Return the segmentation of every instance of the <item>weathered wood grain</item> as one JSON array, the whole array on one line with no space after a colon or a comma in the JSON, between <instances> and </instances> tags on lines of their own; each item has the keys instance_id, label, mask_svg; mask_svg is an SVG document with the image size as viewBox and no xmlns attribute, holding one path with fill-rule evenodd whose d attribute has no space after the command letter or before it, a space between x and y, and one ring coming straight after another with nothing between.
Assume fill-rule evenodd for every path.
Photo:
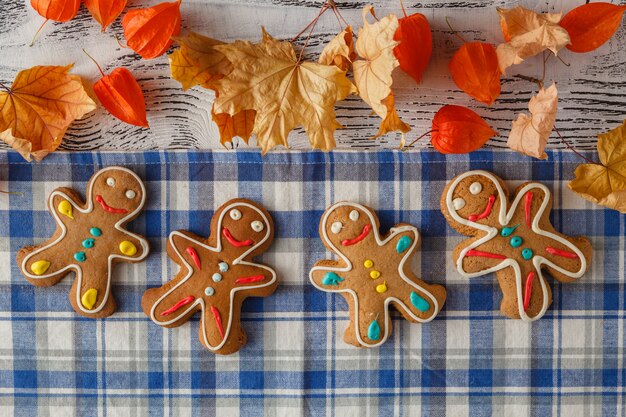
<instances>
[{"instance_id":1,"label":"weathered wood grain","mask_svg":"<svg viewBox=\"0 0 626 417\"><path fill-rule=\"evenodd\" d=\"M145 93L151 129L143 129L124 124L106 113L102 107L84 119L74 123L67 133L62 148L74 150L141 150L146 149L219 148L218 132L210 117L213 94L198 87L183 93L178 83L170 78L167 56L145 61L130 50L120 47L114 37L124 38L119 18L104 34L83 6L75 19L65 23L48 23L33 47L27 46L43 19L29 7L29 0L2 0L0 4L0 81L10 83L19 70L36 65L75 63L74 73L83 76L89 86L97 80L98 71L82 52L82 47L98 60L105 71L124 65L135 74ZM447 68L448 60L461 43L450 31L445 22L446 15L460 35L466 39L498 43L502 41L496 7L513 7L517 1L404 1L408 13L418 11L426 15L432 26L434 45L433 57L420 86L399 70L394 75L394 89L400 116L414 128L406 137L410 140L429 130L433 115L443 104L458 104L470 107L486 119L501 135L489 141L488 146L504 147L512 121L518 113L527 110L527 103L537 86L511 77L518 73L533 76L542 74L541 58L533 59L512 69L503 80L502 96L490 109L473 100L457 89L450 78ZM622 24L616 36L598 50L587 54L575 54L563 49L562 58L571 65L566 66L555 59L549 61L546 79L558 82L560 100L557 127L580 150L594 147L596 134L620 124L626 116L626 23ZM321 1L276 0L184 0L182 4L183 30L191 30L228 41L239 39L259 40L261 24L277 38L289 39L297 33L317 14ZM348 128L336 132L339 148L372 149L382 147L398 147L401 135L391 134L374 141L368 139L376 132L379 120L359 97L350 97L337 105L338 121ZM330 12L320 20L306 51L311 57L340 30L336 18ZM519 2L540 11L568 11L583 1L525 1ZM360 8L367 2L346 1L337 3L344 18L356 28L361 22ZM397 1L374 0L368 3L376 5L378 15L402 12ZM308 148L308 139L300 128L289 136L293 148ZM130 1L130 8L144 7L158 1ZM553 148L564 147L555 136L548 145ZM430 146L425 138L418 147ZM612 1L624 4L626 0Z\"/></svg>"}]
</instances>

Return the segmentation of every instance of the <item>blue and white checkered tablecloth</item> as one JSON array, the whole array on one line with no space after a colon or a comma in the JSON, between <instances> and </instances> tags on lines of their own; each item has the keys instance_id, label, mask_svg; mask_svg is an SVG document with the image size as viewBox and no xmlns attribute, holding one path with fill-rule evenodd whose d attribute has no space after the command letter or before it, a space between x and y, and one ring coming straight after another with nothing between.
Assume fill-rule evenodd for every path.
<instances>
[{"instance_id":1,"label":"blue and white checkered tablecloth","mask_svg":"<svg viewBox=\"0 0 626 417\"><path fill-rule=\"evenodd\" d=\"M580 159L571 153L551 152L547 161L532 160L512 152L482 151L460 156L443 156L434 152L402 153L397 151L316 153L278 152L262 157L255 152L193 152L55 153L40 163L26 163L15 153L0 152L0 188L20 193L0 196L0 415L5 416L183 416L187 415L216 416L385 416L389 415L424 416L609 416L624 415L626 408L624 287L626 216L586 203L565 187ZM450 178L469 169L489 169L507 180L510 187L531 179L545 183L554 190L553 224L565 234L590 236L594 249L592 268L578 284L552 283L554 302L543 319L532 324L506 319L499 314L500 291L493 275L466 281L452 268L451 251L462 238L448 226L439 210L439 195ZM165 253L165 238L171 230L186 229L206 236L213 211L226 200L241 196L261 202L270 210L277 227L277 239L261 260L277 269L281 285L273 296L244 302L242 319L249 343L236 355L216 356L203 349L197 338L198 317L180 328L164 329L151 322L140 310L141 293L172 278L176 269ZM308 281L307 272L316 260L328 257L316 230L324 208L339 200L353 200L377 209L384 230L401 221L416 225L422 233L422 247L412 266L425 281L446 285L449 296L441 314L427 325L410 324L394 313L394 332L387 344L369 351L345 344L341 338L348 323L347 305L342 297L317 291ZM55 225L45 206L47 195L58 186L71 186L84 193L86 182L97 169L118 164L135 170L145 181L148 191L147 209L129 228L148 237L153 251L144 264L118 266L113 284L119 311L105 320L84 319L73 312L68 299L71 276L51 288L35 288L21 276L14 259L19 247L47 239Z\"/></svg>"}]
</instances>

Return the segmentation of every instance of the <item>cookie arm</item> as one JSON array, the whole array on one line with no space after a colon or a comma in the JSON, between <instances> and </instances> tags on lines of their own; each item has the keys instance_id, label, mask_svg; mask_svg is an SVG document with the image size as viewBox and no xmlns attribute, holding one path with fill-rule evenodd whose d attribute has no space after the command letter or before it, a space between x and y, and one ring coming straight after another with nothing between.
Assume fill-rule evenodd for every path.
<instances>
[{"instance_id":1,"label":"cookie arm","mask_svg":"<svg viewBox=\"0 0 626 417\"><path fill-rule=\"evenodd\" d=\"M347 273L344 268L340 267L339 262L327 260L323 260L316 263L314 267L311 270L309 276L311 281L317 288L327 292L338 292L343 291L349 288L349 284L347 281Z\"/></svg>"},{"instance_id":2,"label":"cookie arm","mask_svg":"<svg viewBox=\"0 0 626 417\"><path fill-rule=\"evenodd\" d=\"M418 230L414 226L408 225L397 225L390 230L390 234L385 243L394 247L396 255L400 258L412 253L418 249L421 244Z\"/></svg>"},{"instance_id":3,"label":"cookie arm","mask_svg":"<svg viewBox=\"0 0 626 417\"><path fill-rule=\"evenodd\" d=\"M117 233L113 249L113 253L129 262L138 262L144 259L148 255L149 249L149 245L146 239L139 235L133 233L126 230L122 230Z\"/></svg>"}]
</instances>

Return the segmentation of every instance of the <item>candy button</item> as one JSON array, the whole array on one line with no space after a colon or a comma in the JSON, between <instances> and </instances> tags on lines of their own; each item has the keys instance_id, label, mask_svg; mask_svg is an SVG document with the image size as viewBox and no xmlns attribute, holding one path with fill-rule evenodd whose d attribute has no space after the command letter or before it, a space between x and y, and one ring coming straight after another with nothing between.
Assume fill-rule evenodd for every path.
<instances>
[{"instance_id":1,"label":"candy button","mask_svg":"<svg viewBox=\"0 0 626 417\"><path fill-rule=\"evenodd\" d=\"M212 280L215 282L220 282L222 279L222 275L218 273L214 273L212 276Z\"/></svg>"},{"instance_id":2,"label":"candy button","mask_svg":"<svg viewBox=\"0 0 626 417\"><path fill-rule=\"evenodd\" d=\"M368 338L372 340L378 340L380 337L380 327L375 319L370 324L368 328Z\"/></svg>"},{"instance_id":3,"label":"candy button","mask_svg":"<svg viewBox=\"0 0 626 417\"><path fill-rule=\"evenodd\" d=\"M74 259L79 262L85 262L87 258L85 252L78 252L74 254Z\"/></svg>"},{"instance_id":4,"label":"candy button","mask_svg":"<svg viewBox=\"0 0 626 417\"><path fill-rule=\"evenodd\" d=\"M204 295L210 296L214 295L215 291L212 287L206 287L204 293L206 294Z\"/></svg>"},{"instance_id":5,"label":"candy button","mask_svg":"<svg viewBox=\"0 0 626 417\"><path fill-rule=\"evenodd\" d=\"M512 237L510 241L510 245L514 248L517 248L521 246L523 242L523 240L521 237L517 236L513 237Z\"/></svg>"},{"instance_id":6,"label":"candy button","mask_svg":"<svg viewBox=\"0 0 626 417\"><path fill-rule=\"evenodd\" d=\"M533 252L531 249L527 248L525 248L524 250L523 248L522 255L523 259L528 260L530 260L533 256Z\"/></svg>"},{"instance_id":7,"label":"candy button","mask_svg":"<svg viewBox=\"0 0 626 417\"><path fill-rule=\"evenodd\" d=\"M374 264L373 261L368 259L369 260L365 260L363 265L364 265L365 268L369 268L373 267Z\"/></svg>"},{"instance_id":8,"label":"candy button","mask_svg":"<svg viewBox=\"0 0 626 417\"><path fill-rule=\"evenodd\" d=\"M325 285L331 285L338 286L340 282L344 281L344 278L342 278L335 273L333 272L327 272L322 279L322 284Z\"/></svg>"},{"instance_id":9,"label":"candy button","mask_svg":"<svg viewBox=\"0 0 626 417\"><path fill-rule=\"evenodd\" d=\"M33 263L30 268L32 272L36 275L42 275L47 271L51 264L49 261L45 260L40 260Z\"/></svg>"},{"instance_id":10,"label":"candy button","mask_svg":"<svg viewBox=\"0 0 626 417\"><path fill-rule=\"evenodd\" d=\"M62 200L59 204L57 208L59 212L60 213L71 219L74 219L73 214L73 210L72 206L70 202L66 200Z\"/></svg>"},{"instance_id":11,"label":"candy button","mask_svg":"<svg viewBox=\"0 0 626 417\"><path fill-rule=\"evenodd\" d=\"M119 249L121 253L127 256L132 256L136 254L137 253L137 249L135 245L132 242L128 241L122 241L119 245Z\"/></svg>"},{"instance_id":12,"label":"candy button","mask_svg":"<svg viewBox=\"0 0 626 417\"><path fill-rule=\"evenodd\" d=\"M380 272L376 270L372 270L369 275L372 279L376 279L380 277Z\"/></svg>"},{"instance_id":13,"label":"candy button","mask_svg":"<svg viewBox=\"0 0 626 417\"><path fill-rule=\"evenodd\" d=\"M91 288L88 290L82 295L81 300L82 305L89 310L91 310L95 304L97 299L97 295L98 291L94 288Z\"/></svg>"},{"instance_id":14,"label":"candy button","mask_svg":"<svg viewBox=\"0 0 626 417\"><path fill-rule=\"evenodd\" d=\"M220 262L218 265L218 267L220 272L224 272L228 271L229 267L229 265L225 262Z\"/></svg>"},{"instance_id":15,"label":"candy button","mask_svg":"<svg viewBox=\"0 0 626 417\"><path fill-rule=\"evenodd\" d=\"M511 235L519 225L516 225L512 227L504 227L501 231L501 233L500 233L502 237L507 237Z\"/></svg>"},{"instance_id":16,"label":"candy button","mask_svg":"<svg viewBox=\"0 0 626 417\"><path fill-rule=\"evenodd\" d=\"M386 281L385 283L377 285L376 288L377 293L381 293L381 294L387 291Z\"/></svg>"},{"instance_id":17,"label":"candy button","mask_svg":"<svg viewBox=\"0 0 626 417\"><path fill-rule=\"evenodd\" d=\"M85 248L93 248L93 247L95 243L95 239L93 238L87 238L89 239L85 239L82 243L82 246Z\"/></svg>"},{"instance_id":18,"label":"candy button","mask_svg":"<svg viewBox=\"0 0 626 417\"><path fill-rule=\"evenodd\" d=\"M98 237L102 235L102 230L96 227L92 227L90 230L90 234L93 236Z\"/></svg>"},{"instance_id":19,"label":"candy button","mask_svg":"<svg viewBox=\"0 0 626 417\"><path fill-rule=\"evenodd\" d=\"M415 292L411 292L410 297L411 302L415 308L422 312L426 312L430 307L429 303L422 297L420 296Z\"/></svg>"},{"instance_id":20,"label":"candy button","mask_svg":"<svg viewBox=\"0 0 626 417\"><path fill-rule=\"evenodd\" d=\"M396 249L397 253L401 253L408 249L411 245L412 243L412 239L407 236L402 236L397 243Z\"/></svg>"}]
</instances>

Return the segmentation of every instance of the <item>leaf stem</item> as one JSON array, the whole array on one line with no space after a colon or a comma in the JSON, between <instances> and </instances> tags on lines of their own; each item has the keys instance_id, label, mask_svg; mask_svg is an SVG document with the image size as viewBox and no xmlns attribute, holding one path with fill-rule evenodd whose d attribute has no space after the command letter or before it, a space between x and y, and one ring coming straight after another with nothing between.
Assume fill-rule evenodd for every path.
<instances>
[{"instance_id":1,"label":"leaf stem","mask_svg":"<svg viewBox=\"0 0 626 417\"><path fill-rule=\"evenodd\" d=\"M403 150L406 150L411 147L417 142L424 137L433 132L431 131L433 130L429 130L414 140L408 145L403 148Z\"/></svg>"},{"instance_id":2,"label":"leaf stem","mask_svg":"<svg viewBox=\"0 0 626 417\"><path fill-rule=\"evenodd\" d=\"M404 17L407 17L407 14L402 0L400 0L400 3L402 11L404 15Z\"/></svg>"},{"instance_id":3,"label":"leaf stem","mask_svg":"<svg viewBox=\"0 0 626 417\"><path fill-rule=\"evenodd\" d=\"M83 53L93 61L99 70L102 76L105 77L105 75L103 71L97 61L90 55L84 50L86 49L82 49Z\"/></svg>"},{"instance_id":4,"label":"leaf stem","mask_svg":"<svg viewBox=\"0 0 626 417\"><path fill-rule=\"evenodd\" d=\"M50 19L46 19L39 28L38 28L33 37L30 44L29 43L29 47L32 47L34 44L36 40L38 35L43 28L49 20Z\"/></svg>"},{"instance_id":5,"label":"leaf stem","mask_svg":"<svg viewBox=\"0 0 626 417\"><path fill-rule=\"evenodd\" d=\"M564 61L561 57L555 54L555 57L564 65L568 67L572 66L571 65L571 63L568 63Z\"/></svg>"},{"instance_id":6,"label":"leaf stem","mask_svg":"<svg viewBox=\"0 0 626 417\"><path fill-rule=\"evenodd\" d=\"M331 6L329 6L328 0L327 0L322 7L319 12L317 16L306 28L310 27L309 32L302 48L299 55L296 65L300 64L304 55L304 52L309 42L316 25L320 18Z\"/></svg>"},{"instance_id":7,"label":"leaf stem","mask_svg":"<svg viewBox=\"0 0 626 417\"><path fill-rule=\"evenodd\" d=\"M329 5L328 0L322 5L322 6L317 16L310 22L296 35L292 38L290 42L292 43L298 39L307 29L311 28L311 32L319 19L325 12L327 10L331 7ZM309 32L309 36L310 38L310 34Z\"/></svg>"},{"instance_id":8,"label":"leaf stem","mask_svg":"<svg viewBox=\"0 0 626 417\"><path fill-rule=\"evenodd\" d=\"M570 144L565 139L561 134L557 127L556 128L556 124L553 129L563 144L565 144L567 148L574 152L575 154L591 164L599 165L603 165L600 163L592 160L586 157L579 152Z\"/></svg>"},{"instance_id":9,"label":"leaf stem","mask_svg":"<svg viewBox=\"0 0 626 417\"><path fill-rule=\"evenodd\" d=\"M6 86L6 85L1 82L0 83L0 87L1 87L7 91L9 93L12 91L7 87Z\"/></svg>"},{"instance_id":10,"label":"leaf stem","mask_svg":"<svg viewBox=\"0 0 626 417\"><path fill-rule=\"evenodd\" d=\"M540 80L536 78L520 74L517 74L512 77L517 78L524 80L537 84L540 89L543 88L543 80Z\"/></svg>"},{"instance_id":11,"label":"leaf stem","mask_svg":"<svg viewBox=\"0 0 626 417\"><path fill-rule=\"evenodd\" d=\"M449 16L445 16L445 20L449 28L453 35L460 39L463 43L467 43L467 41L454 29L453 28L449 20Z\"/></svg>"}]
</instances>

